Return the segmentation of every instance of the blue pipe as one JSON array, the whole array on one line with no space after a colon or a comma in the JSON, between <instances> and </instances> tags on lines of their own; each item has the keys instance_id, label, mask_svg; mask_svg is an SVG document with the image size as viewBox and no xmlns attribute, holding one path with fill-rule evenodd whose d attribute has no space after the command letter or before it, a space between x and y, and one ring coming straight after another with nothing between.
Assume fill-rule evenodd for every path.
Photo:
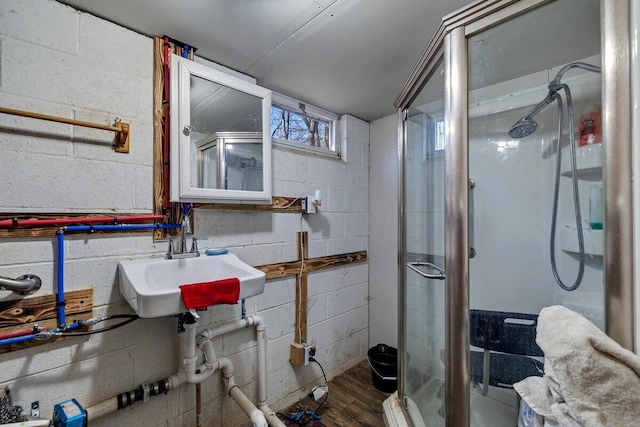
<instances>
[{"instance_id":1,"label":"blue pipe","mask_svg":"<svg viewBox=\"0 0 640 427\"><path fill-rule=\"evenodd\" d=\"M36 333L27 335L0 340L0 346L4 346L9 345L32 341L36 338ZM49 332L53 334L57 332L61 332L75 329L81 326L83 322L74 322L64 327L59 328L44 332L44 333Z\"/></svg>"},{"instance_id":2,"label":"blue pipe","mask_svg":"<svg viewBox=\"0 0 640 427\"><path fill-rule=\"evenodd\" d=\"M56 302L58 325L59 328L64 328L66 323L65 314L65 305L66 303L64 293L64 232L62 229L57 232L57 287Z\"/></svg>"},{"instance_id":3,"label":"blue pipe","mask_svg":"<svg viewBox=\"0 0 640 427\"><path fill-rule=\"evenodd\" d=\"M181 228L181 224L114 224L112 225L85 225L65 226L64 230L68 232L104 231L133 230L163 229Z\"/></svg>"},{"instance_id":4,"label":"blue pipe","mask_svg":"<svg viewBox=\"0 0 640 427\"><path fill-rule=\"evenodd\" d=\"M29 334L31 335L26 335L0 340L0 346L15 344L30 341L34 339L34 334Z\"/></svg>"},{"instance_id":5,"label":"blue pipe","mask_svg":"<svg viewBox=\"0 0 640 427\"><path fill-rule=\"evenodd\" d=\"M76 322L69 325L65 325L66 321L65 314L64 281L64 231L71 232L99 231L136 230L159 229L171 229L180 228L182 224L116 224L112 225L88 225L66 226L61 228L57 233L57 288L56 301L58 328L49 332L57 332L78 328L82 323ZM31 334L18 337L8 338L0 341L0 346L9 345L34 340L35 334Z\"/></svg>"},{"instance_id":6,"label":"blue pipe","mask_svg":"<svg viewBox=\"0 0 640 427\"><path fill-rule=\"evenodd\" d=\"M56 299L58 326L61 328L65 327L66 320L65 317L65 306L66 302L64 298L64 232L101 231L134 230L159 229L164 229L179 228L181 224L114 224L112 225L86 225L66 226L60 229L57 234L57 290Z\"/></svg>"}]
</instances>

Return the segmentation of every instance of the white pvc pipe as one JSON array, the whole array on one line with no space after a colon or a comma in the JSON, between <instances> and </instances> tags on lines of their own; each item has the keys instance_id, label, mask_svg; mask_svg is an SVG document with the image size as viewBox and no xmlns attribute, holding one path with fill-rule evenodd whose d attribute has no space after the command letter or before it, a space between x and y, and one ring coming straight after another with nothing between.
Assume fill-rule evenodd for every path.
<instances>
[{"instance_id":1,"label":"white pvc pipe","mask_svg":"<svg viewBox=\"0 0 640 427\"><path fill-rule=\"evenodd\" d=\"M268 427L268 425L264 415L246 396L235 383L234 374L235 369L231 360L225 357L218 358L218 365L222 373L224 379L227 384L227 391L230 397L234 399L246 415L250 417L252 424L256 427Z\"/></svg>"},{"instance_id":2,"label":"white pvc pipe","mask_svg":"<svg viewBox=\"0 0 640 427\"><path fill-rule=\"evenodd\" d=\"M246 414L250 417L252 424L256 427L268 427L268 425L264 415L246 396L236 385L229 390L229 394L236 402Z\"/></svg>"},{"instance_id":3,"label":"white pvc pipe","mask_svg":"<svg viewBox=\"0 0 640 427\"><path fill-rule=\"evenodd\" d=\"M250 316L245 319L235 319L224 323L219 326L212 328L207 329L200 334L212 340L214 337L224 335L235 331L241 329L254 325L253 316Z\"/></svg>"},{"instance_id":4,"label":"white pvc pipe","mask_svg":"<svg viewBox=\"0 0 640 427\"><path fill-rule=\"evenodd\" d=\"M235 373L234 365L230 359L225 357L218 358L218 369L222 370L222 377L226 380L231 384L227 386L229 387L235 385L234 375Z\"/></svg>"},{"instance_id":5,"label":"white pvc pipe","mask_svg":"<svg viewBox=\"0 0 640 427\"><path fill-rule=\"evenodd\" d=\"M278 418L276 414L267 404L267 388L266 365L266 326L263 318L257 315L251 315L243 319L232 320L215 328L211 328L202 332L198 345L207 357L207 363L213 363L217 360L210 340L217 336L220 336L250 326L254 326L256 330L257 345L258 385L257 405L267 419L269 425L273 427L286 427L286 425ZM227 374L224 378L230 378ZM219 365L218 369L223 369Z\"/></svg>"},{"instance_id":6,"label":"white pvc pipe","mask_svg":"<svg viewBox=\"0 0 640 427\"><path fill-rule=\"evenodd\" d=\"M180 346L181 364L179 367L177 375L181 384L184 382L191 384L195 384L200 383L211 376L214 372L214 369L209 369L208 365L201 365L198 369L196 365L197 361L196 348L196 336L197 322L184 325L185 330L180 337ZM199 369L201 373L195 373Z\"/></svg>"},{"instance_id":7,"label":"white pvc pipe","mask_svg":"<svg viewBox=\"0 0 640 427\"><path fill-rule=\"evenodd\" d=\"M49 420L34 420L30 421L27 421L4 424L1 425L4 427L39 427L43 426L45 427L49 425Z\"/></svg>"},{"instance_id":8,"label":"white pvc pipe","mask_svg":"<svg viewBox=\"0 0 640 427\"><path fill-rule=\"evenodd\" d=\"M275 412L270 408L266 405L259 407L260 411L261 410L265 417L268 423L271 427L286 427L286 425L280 420Z\"/></svg>"},{"instance_id":9,"label":"white pvc pipe","mask_svg":"<svg viewBox=\"0 0 640 427\"><path fill-rule=\"evenodd\" d=\"M227 383L227 389L228 393L251 419L252 423L257 427L267 427L267 423L273 427L287 427L269 407L266 403L267 398L266 373L266 328L264 320L259 315L251 315L246 318L229 321L215 328L211 328L202 332L196 346L196 336L197 322L184 324L185 331L180 335L180 365L177 373L167 378L167 391L177 388L184 383L195 384L202 382L213 374L218 369L222 371L223 377ZM217 358L211 341L214 337L224 335L254 325L256 329L257 341L258 384L258 406L254 405L239 388L235 383L233 362L225 357ZM109 399L87 408L87 415L89 421L119 410L117 396ZM205 364L196 367L197 362L196 347L204 353L207 359Z\"/></svg>"},{"instance_id":10,"label":"white pvc pipe","mask_svg":"<svg viewBox=\"0 0 640 427\"><path fill-rule=\"evenodd\" d=\"M266 352L266 344L267 340L266 335L266 326L264 321L260 316L254 315L252 318L256 328L257 348L257 360L258 368L257 372L258 378L258 391L257 400L258 406L265 416L270 426L275 427L286 427L286 425L278 418L276 414L267 404L267 376L266 361L267 357Z\"/></svg>"},{"instance_id":11,"label":"white pvc pipe","mask_svg":"<svg viewBox=\"0 0 640 427\"><path fill-rule=\"evenodd\" d=\"M103 416L118 411L118 403L116 397L112 397L112 398L86 408L87 416L87 420L91 421Z\"/></svg>"},{"instance_id":12,"label":"white pvc pipe","mask_svg":"<svg viewBox=\"0 0 640 427\"><path fill-rule=\"evenodd\" d=\"M180 378L177 374L171 375L173 376L168 377L168 384L169 386L168 390L176 389L177 388L185 382L186 378L186 376L180 376Z\"/></svg>"},{"instance_id":13,"label":"white pvc pipe","mask_svg":"<svg viewBox=\"0 0 640 427\"><path fill-rule=\"evenodd\" d=\"M266 379L266 332L263 324L262 329L257 331L257 364L258 386L257 403L259 407L266 405L267 394Z\"/></svg>"},{"instance_id":14,"label":"white pvc pipe","mask_svg":"<svg viewBox=\"0 0 640 427\"><path fill-rule=\"evenodd\" d=\"M209 339L205 337L201 337L198 342L198 346L203 353L206 357L206 363L207 367L209 367L214 370L218 369L218 360L212 343Z\"/></svg>"}]
</instances>

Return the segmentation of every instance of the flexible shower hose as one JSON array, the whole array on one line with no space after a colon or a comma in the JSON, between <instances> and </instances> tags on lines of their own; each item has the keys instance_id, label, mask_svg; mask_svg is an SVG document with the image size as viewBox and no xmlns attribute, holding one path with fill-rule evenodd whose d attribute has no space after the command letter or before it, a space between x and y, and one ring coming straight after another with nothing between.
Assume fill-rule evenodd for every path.
<instances>
[{"instance_id":1,"label":"flexible shower hose","mask_svg":"<svg viewBox=\"0 0 640 427\"><path fill-rule=\"evenodd\" d=\"M578 189L576 158L576 150L574 130L574 118L572 98L568 85L562 83L556 89L564 89L567 102L570 156L574 211L575 215L579 250L579 267L577 277L571 286L566 286L558 274L555 256L555 248L557 216L561 168L561 152L562 154L561 142L563 126L563 110L562 100L559 94L555 91L555 98L558 104L558 127L557 150L557 159L555 175L555 181L550 243L550 260L554 277L558 285L563 289L567 291L573 291L579 288L582 281L585 267L585 260L584 241Z\"/></svg>"}]
</instances>

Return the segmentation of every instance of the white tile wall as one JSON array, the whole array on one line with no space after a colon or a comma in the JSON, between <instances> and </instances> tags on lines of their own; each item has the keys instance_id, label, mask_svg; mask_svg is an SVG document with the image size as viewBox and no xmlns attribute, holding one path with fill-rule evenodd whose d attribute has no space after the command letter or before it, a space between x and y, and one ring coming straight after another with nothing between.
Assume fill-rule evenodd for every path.
<instances>
[{"instance_id":1,"label":"white tile wall","mask_svg":"<svg viewBox=\"0 0 640 427\"><path fill-rule=\"evenodd\" d=\"M152 39L49 0L19 1L0 1L0 104L8 107L109 124L117 117L131 124L131 154L118 154L110 147L112 134L5 115L0 116L0 166L4 182L0 195L0 211L71 211L76 212L105 211L150 212L152 205ZM296 260L296 230L310 231L309 254L314 257L369 249L369 124L348 115L343 117L349 152L349 163L279 147L273 149L275 195L297 197L321 189L325 198L319 213L305 218L289 213L196 211L195 234L206 239L202 246L227 247L247 263L257 265ZM171 318L141 320L118 330L0 355L0 385L10 386L15 403L28 408L31 402L39 399L43 416L50 417L54 403L75 397L86 407L148 381L160 380L178 370L176 320ZM317 339L317 358L331 378L363 359L368 347L368 267L366 263L314 272L309 277L309 339ZM119 260L163 254L165 247L146 234L67 237L65 244L65 283L67 290L93 288L96 314L133 312L119 295L116 271ZM317 367L297 368L289 364L289 347L294 335L295 279L287 278L268 281L264 294L247 300L247 311L263 316L267 323L269 404L279 410L303 396L322 378ZM186 387L95 421L94 426L183 426L195 424L195 387ZM17 276L31 271L45 279L41 294L54 293L54 254L56 247L52 238L0 240L0 276ZM249 329L214 340L217 353L231 358L236 365L237 381L250 398L257 391L255 338ZM203 414L206 425L229 427L247 419L225 394L218 374L203 383ZM201 326L210 326L241 315L239 306L217 306L202 314ZM8 292L0 292L0 299L16 298Z\"/></svg>"}]
</instances>

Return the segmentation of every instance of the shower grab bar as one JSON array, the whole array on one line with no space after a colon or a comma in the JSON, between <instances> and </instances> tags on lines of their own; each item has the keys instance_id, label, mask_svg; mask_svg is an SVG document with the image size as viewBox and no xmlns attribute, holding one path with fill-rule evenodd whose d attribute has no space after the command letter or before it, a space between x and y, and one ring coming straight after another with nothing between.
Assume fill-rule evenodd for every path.
<instances>
[{"instance_id":1,"label":"shower grab bar","mask_svg":"<svg viewBox=\"0 0 640 427\"><path fill-rule=\"evenodd\" d=\"M419 261L410 262L406 263L406 266L423 277L428 279L445 280L446 277L444 269L432 263ZM437 274L427 273L417 267L422 266L428 267L434 269L439 272Z\"/></svg>"},{"instance_id":2,"label":"shower grab bar","mask_svg":"<svg viewBox=\"0 0 640 427\"><path fill-rule=\"evenodd\" d=\"M39 290L41 286L42 282L40 278L35 275L27 274L14 279L9 278L0 276L0 290L9 290L14 292L18 292L23 294L27 294Z\"/></svg>"}]
</instances>

